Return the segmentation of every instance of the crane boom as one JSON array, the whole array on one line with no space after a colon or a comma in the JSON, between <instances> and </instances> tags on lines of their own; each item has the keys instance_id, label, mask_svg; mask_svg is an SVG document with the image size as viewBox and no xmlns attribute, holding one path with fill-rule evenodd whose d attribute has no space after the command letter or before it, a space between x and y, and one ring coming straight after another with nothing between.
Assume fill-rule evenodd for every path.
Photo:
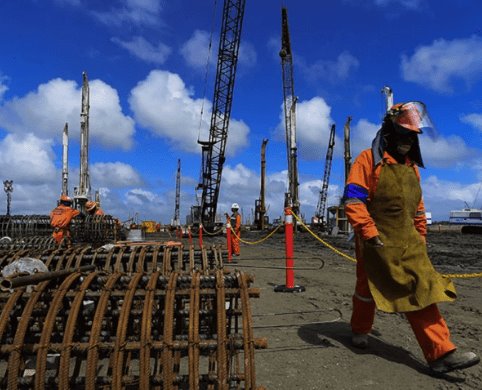
<instances>
[{"instance_id":1,"label":"crane boom","mask_svg":"<svg viewBox=\"0 0 482 390\"><path fill-rule=\"evenodd\" d=\"M289 188L287 196L287 201L289 197L293 207L293 211L297 214L299 209L298 188L297 154L296 135L296 103L297 99L294 92L293 63L288 24L287 9L282 7L282 46L279 54L281 58L283 87L283 97L286 137L288 168L288 176Z\"/></svg>"},{"instance_id":2,"label":"crane boom","mask_svg":"<svg viewBox=\"0 0 482 390\"><path fill-rule=\"evenodd\" d=\"M245 0L224 0L223 16L218 55L216 77L214 90L213 107L210 128L209 143L201 143L206 156L203 163L203 174L201 208L202 224L209 226L214 226L218 199L219 195L223 165L225 160L224 156L231 110L236 70L245 4Z\"/></svg>"},{"instance_id":3,"label":"crane boom","mask_svg":"<svg viewBox=\"0 0 482 390\"><path fill-rule=\"evenodd\" d=\"M322 222L320 222L323 226L325 223L325 217L326 203L328 191L329 180L331 169L333 154L334 147L335 143L335 124L332 124L331 128L329 141L326 155L324 176L323 178L322 187L320 191L320 195L315 216Z\"/></svg>"}]
</instances>

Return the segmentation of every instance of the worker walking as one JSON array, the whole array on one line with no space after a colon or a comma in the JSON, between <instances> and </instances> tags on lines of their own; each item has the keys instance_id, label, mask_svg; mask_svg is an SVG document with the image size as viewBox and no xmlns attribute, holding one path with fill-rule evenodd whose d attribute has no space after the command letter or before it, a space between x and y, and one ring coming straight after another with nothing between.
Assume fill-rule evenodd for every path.
<instances>
[{"instance_id":1,"label":"worker walking","mask_svg":"<svg viewBox=\"0 0 482 390\"><path fill-rule=\"evenodd\" d=\"M59 205L51 211L50 216L50 221L51 225L54 229L53 234L53 238L59 246L65 240L67 247L71 247L71 241L70 224L73 218L74 218L80 214L80 211L76 210L72 208L72 199L66 195L62 195L59 200Z\"/></svg>"},{"instance_id":2,"label":"worker walking","mask_svg":"<svg viewBox=\"0 0 482 390\"><path fill-rule=\"evenodd\" d=\"M472 366L481 361L474 352L459 352L451 340L449 330L437 307L438 302L456 300L455 288L451 280L439 274L434 268L428 256L426 246L426 218L420 183L419 167L424 167L421 155L418 136L426 128L433 128L424 104L419 101L393 105L387 113L381 127L372 143L372 148L362 151L355 161L349 174L344 193L345 212L356 234L357 279L355 289L351 322L353 346L364 348L368 347L368 336L373 326L375 309L390 313L404 313L409 322L431 370L435 373L443 373Z\"/></svg>"},{"instance_id":3,"label":"worker walking","mask_svg":"<svg viewBox=\"0 0 482 390\"><path fill-rule=\"evenodd\" d=\"M242 218L239 212L239 206L237 203L233 203L231 207L232 214L229 216L227 213L226 215L229 219L232 230L231 239L231 245L232 251L233 256L240 256L240 240L241 224Z\"/></svg>"},{"instance_id":4,"label":"worker walking","mask_svg":"<svg viewBox=\"0 0 482 390\"><path fill-rule=\"evenodd\" d=\"M85 205L86 211L88 214L89 215L93 216L94 215L105 215L104 211L103 211L95 201L87 201Z\"/></svg>"}]
</instances>

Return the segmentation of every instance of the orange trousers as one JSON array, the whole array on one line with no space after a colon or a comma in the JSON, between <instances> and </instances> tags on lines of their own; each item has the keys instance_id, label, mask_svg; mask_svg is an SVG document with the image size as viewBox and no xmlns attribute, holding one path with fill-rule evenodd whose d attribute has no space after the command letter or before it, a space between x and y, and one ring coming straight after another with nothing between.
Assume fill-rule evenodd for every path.
<instances>
[{"instance_id":1,"label":"orange trousers","mask_svg":"<svg viewBox=\"0 0 482 390\"><path fill-rule=\"evenodd\" d=\"M236 232L236 236L232 231L231 236L231 243L232 253L236 255L240 255L240 242L238 237L240 237L240 230L239 230L237 231Z\"/></svg>"},{"instance_id":2,"label":"orange trousers","mask_svg":"<svg viewBox=\"0 0 482 390\"><path fill-rule=\"evenodd\" d=\"M420 310L404 313L407 319L410 324L427 362L431 362L456 349L456 347L450 340L450 333L445 321L440 313L436 304L433 304ZM353 309L351 321L351 325L353 333L367 334L371 331L374 321L376 307L369 289L368 280L363 265L363 260L358 259L356 272L357 276L355 291L353 298Z\"/></svg>"}]
</instances>

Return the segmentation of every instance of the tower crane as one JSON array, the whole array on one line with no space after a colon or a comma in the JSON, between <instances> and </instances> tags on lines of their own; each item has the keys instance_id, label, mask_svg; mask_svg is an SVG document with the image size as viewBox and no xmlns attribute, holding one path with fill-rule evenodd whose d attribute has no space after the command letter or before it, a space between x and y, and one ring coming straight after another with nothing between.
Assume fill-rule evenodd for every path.
<instances>
[{"instance_id":1,"label":"tower crane","mask_svg":"<svg viewBox=\"0 0 482 390\"><path fill-rule=\"evenodd\" d=\"M286 137L288 168L288 193L286 194L285 203L286 206L291 205L295 214L299 214L298 182L297 159L296 130L296 103L297 99L294 93L293 64L288 24L287 9L282 7L282 46L279 54L281 58L283 87L283 97Z\"/></svg>"},{"instance_id":2,"label":"tower crane","mask_svg":"<svg viewBox=\"0 0 482 390\"><path fill-rule=\"evenodd\" d=\"M181 161L182 160L178 159L177 173L176 178L176 183L175 204L175 208L173 221L173 225L175 226L179 226L180 224L180 192L181 170Z\"/></svg>"},{"instance_id":3,"label":"tower crane","mask_svg":"<svg viewBox=\"0 0 482 390\"><path fill-rule=\"evenodd\" d=\"M328 187L333 155L333 153L335 142L335 124L332 124L331 128L329 141L326 155L324 175L318 203L315 215L317 222L321 229L325 230L326 226L325 216L327 195L328 193Z\"/></svg>"},{"instance_id":4,"label":"tower crane","mask_svg":"<svg viewBox=\"0 0 482 390\"><path fill-rule=\"evenodd\" d=\"M259 230L264 230L265 226L265 216L266 212L265 201L265 182L266 160L265 156L266 152L266 146L269 139L263 139L261 149L261 162L260 197L255 203L255 219L254 223Z\"/></svg>"},{"instance_id":5,"label":"tower crane","mask_svg":"<svg viewBox=\"0 0 482 390\"><path fill-rule=\"evenodd\" d=\"M214 93L212 114L210 126L209 141L199 142L202 147L202 182L197 188L202 188L200 217L203 224L208 227L213 227L215 223L216 211L220 188L222 171L225 158L225 149L228 133L228 129L232 104L235 77L245 5L245 0L224 0L222 26L220 37Z\"/></svg>"}]
</instances>

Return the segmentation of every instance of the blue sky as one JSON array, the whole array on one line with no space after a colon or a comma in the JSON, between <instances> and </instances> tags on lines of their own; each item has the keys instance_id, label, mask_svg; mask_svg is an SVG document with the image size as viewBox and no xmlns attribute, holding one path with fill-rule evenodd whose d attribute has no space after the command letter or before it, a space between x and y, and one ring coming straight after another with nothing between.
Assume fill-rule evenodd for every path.
<instances>
[{"instance_id":1,"label":"blue sky","mask_svg":"<svg viewBox=\"0 0 482 390\"><path fill-rule=\"evenodd\" d=\"M181 158L181 220L196 201L196 188L201 170L201 153L197 140L206 140L210 120L222 5L223 1L202 0L125 0L111 1L79 0L21 0L0 2L0 179L13 179L12 214L47 214L55 205L61 190L62 132L65 122L69 122L70 146L69 150L70 192L78 183L80 118L82 71L86 71L90 81L90 168L92 189L100 192L104 211L125 219L137 215L139 220L151 219L167 223L174 217L177 160ZM260 149L263 138L268 138L266 195L271 219L281 215L287 183L287 168L283 121L280 50L281 6L287 6L293 55L295 92L298 97L297 122L301 212L308 221L316 209L324 168L330 125L335 122L337 133L327 205L338 203L343 190L343 126L348 116L352 117L352 156L369 146L379 126L384 110L383 85L393 88L395 102L415 100L424 101L437 128L436 136L422 135L421 144L426 167L421 174L426 206L436 220L446 220L450 210L464 207L465 202L474 207L482 206L482 96L482 30L479 23L482 6L479 0L345 0L326 2L314 0L246 0L246 5L218 212L228 211L232 202L240 203L245 219L250 219L260 187ZM0 192L0 208L6 208L6 194ZM210 39L214 47L209 55Z\"/></svg>"}]
</instances>

